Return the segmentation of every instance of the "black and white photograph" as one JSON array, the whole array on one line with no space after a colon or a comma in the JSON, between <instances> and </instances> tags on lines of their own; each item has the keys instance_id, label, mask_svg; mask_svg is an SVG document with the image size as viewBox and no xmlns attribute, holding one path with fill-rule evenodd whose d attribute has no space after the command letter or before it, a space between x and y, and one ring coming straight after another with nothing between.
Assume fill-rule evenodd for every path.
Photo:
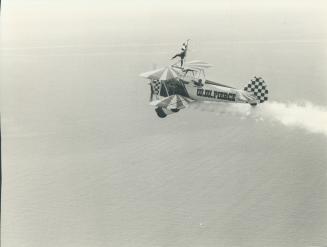
<instances>
[{"instance_id":1,"label":"black and white photograph","mask_svg":"<svg viewBox=\"0 0 327 247\"><path fill-rule=\"evenodd\" d=\"M0 87L1 153L1 247L311 247L327 247L327 2L321 0L60 0L2 0L0 14Z\"/></svg>"}]
</instances>

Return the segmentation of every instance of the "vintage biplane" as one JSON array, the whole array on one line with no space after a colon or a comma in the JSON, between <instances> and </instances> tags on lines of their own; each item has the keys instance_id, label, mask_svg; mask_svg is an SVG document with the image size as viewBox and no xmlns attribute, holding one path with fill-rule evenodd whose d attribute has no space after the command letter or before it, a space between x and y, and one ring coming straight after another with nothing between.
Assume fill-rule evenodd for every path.
<instances>
[{"instance_id":1,"label":"vintage biplane","mask_svg":"<svg viewBox=\"0 0 327 247\"><path fill-rule=\"evenodd\" d=\"M268 90L265 81L260 77L255 77L242 89L237 89L233 87L206 79L205 70L213 66L211 64L198 60L188 62L184 62L183 66L178 65L179 62L159 69L143 73L139 76L149 79L150 89L150 105L154 106L157 114L160 118L163 118L170 114L175 113L182 109L187 107L191 103L197 101L205 101L229 103L247 103L253 106L268 100Z\"/></svg>"}]
</instances>

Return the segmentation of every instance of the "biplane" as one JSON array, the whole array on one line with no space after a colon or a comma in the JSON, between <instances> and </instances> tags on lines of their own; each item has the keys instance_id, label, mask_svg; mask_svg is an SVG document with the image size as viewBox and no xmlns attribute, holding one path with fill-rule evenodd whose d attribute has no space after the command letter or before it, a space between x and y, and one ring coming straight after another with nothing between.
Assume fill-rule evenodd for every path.
<instances>
[{"instance_id":1,"label":"biplane","mask_svg":"<svg viewBox=\"0 0 327 247\"><path fill-rule=\"evenodd\" d=\"M206 79L205 70L213 66L211 64L198 60L181 63L182 65L177 64L180 62L158 69L143 73L139 76L149 79L150 91L150 105L154 106L157 114L160 118L163 118L170 114L175 113L189 106L193 102L200 101L205 101L225 103L246 103L255 106L268 100L268 90L265 81L260 77L255 77L248 82L244 89L239 89L220 83Z\"/></svg>"}]
</instances>

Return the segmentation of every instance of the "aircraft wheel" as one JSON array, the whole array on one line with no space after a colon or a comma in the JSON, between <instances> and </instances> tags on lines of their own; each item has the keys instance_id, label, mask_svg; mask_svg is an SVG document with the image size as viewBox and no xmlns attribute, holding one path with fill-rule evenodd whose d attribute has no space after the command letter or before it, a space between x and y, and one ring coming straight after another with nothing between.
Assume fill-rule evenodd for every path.
<instances>
[{"instance_id":1,"label":"aircraft wheel","mask_svg":"<svg viewBox=\"0 0 327 247\"><path fill-rule=\"evenodd\" d=\"M161 107L159 107L155 109L156 113L157 113L158 117L163 118L165 118L167 115L163 110Z\"/></svg>"}]
</instances>

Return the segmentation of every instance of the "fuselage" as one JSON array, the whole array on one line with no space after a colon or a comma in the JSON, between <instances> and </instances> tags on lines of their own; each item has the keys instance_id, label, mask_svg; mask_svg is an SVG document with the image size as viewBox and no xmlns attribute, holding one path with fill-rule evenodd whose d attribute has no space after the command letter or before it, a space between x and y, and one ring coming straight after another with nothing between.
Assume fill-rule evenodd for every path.
<instances>
[{"instance_id":1,"label":"fuselage","mask_svg":"<svg viewBox=\"0 0 327 247\"><path fill-rule=\"evenodd\" d=\"M209 84L205 82L202 86L192 83L184 84L190 98L194 100L201 101L214 101L218 102L239 103L256 103L256 98L247 92L238 89L227 87Z\"/></svg>"},{"instance_id":2,"label":"fuselage","mask_svg":"<svg viewBox=\"0 0 327 247\"><path fill-rule=\"evenodd\" d=\"M257 99L252 93L226 85L209 80L205 79L205 77L184 76L184 77L161 82L160 91L157 99L164 98L173 95L180 95L191 99L197 101L212 101L216 102L237 103L248 103L254 105L258 103Z\"/></svg>"},{"instance_id":3,"label":"fuselage","mask_svg":"<svg viewBox=\"0 0 327 247\"><path fill-rule=\"evenodd\" d=\"M185 76L179 80L184 87L187 92L189 98L198 101L210 101L232 103L248 103L253 104L257 102L256 97L252 94L243 90L237 89L230 86L219 83L206 79L204 75L197 77L189 76Z\"/></svg>"}]
</instances>

